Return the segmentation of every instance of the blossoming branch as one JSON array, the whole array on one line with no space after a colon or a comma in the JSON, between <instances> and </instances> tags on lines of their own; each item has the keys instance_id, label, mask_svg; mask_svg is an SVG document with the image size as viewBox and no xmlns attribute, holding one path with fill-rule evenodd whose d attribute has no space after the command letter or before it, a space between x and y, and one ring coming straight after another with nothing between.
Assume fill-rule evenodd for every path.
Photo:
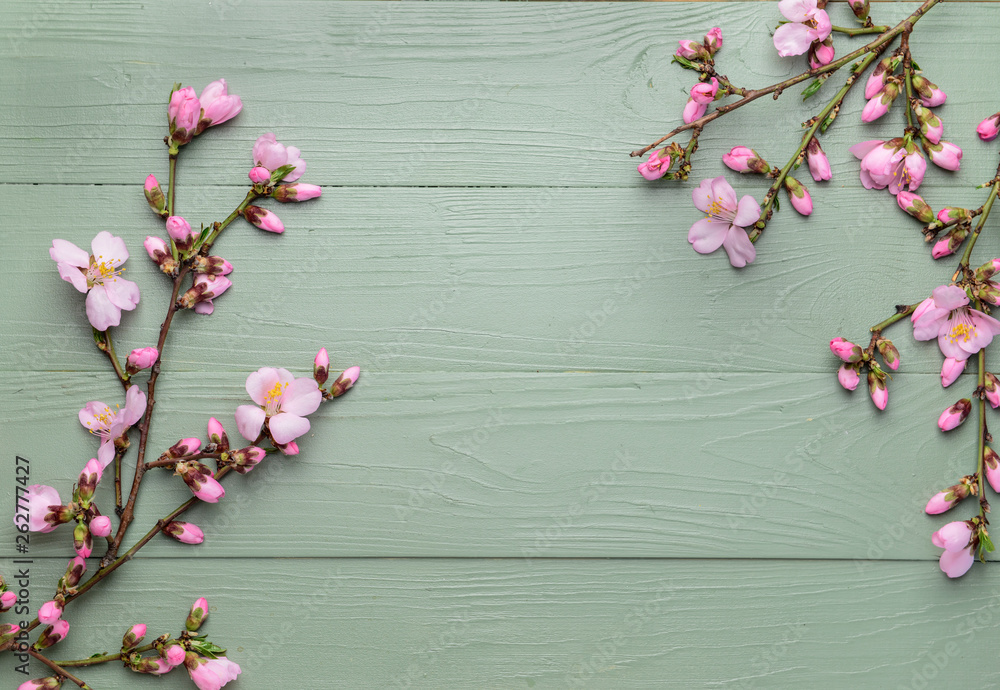
<instances>
[{"instance_id":1,"label":"blossoming branch","mask_svg":"<svg viewBox=\"0 0 1000 690\"><path fill-rule=\"evenodd\" d=\"M197 502L216 503L226 498L222 480L232 471L245 475L272 453L290 457L300 452L297 440L311 428L310 415L351 388L359 377L359 367L350 367L330 383L330 361L326 348L320 348L312 364L312 375L297 377L285 368L263 367L247 376L246 391L253 405L239 405L233 418L245 443L231 444L223 424L214 417L207 420L205 436L188 435L149 460L148 439L156 401L155 386L164 369L164 352L175 317L182 312L211 316L218 300L233 286L234 265L211 251L223 232L240 217L260 229L280 234L286 227L273 211L251 203L263 198L294 203L321 197L320 186L298 182L307 167L298 148L280 143L272 132L258 137L250 152L249 191L227 218L195 227L176 212L177 162L183 148L211 127L232 119L243 109L240 97L228 93L226 80L217 80L197 94L192 88L174 85L167 110L168 184L165 192L153 174L145 180L144 193L149 206L164 222L167 237L148 236L142 246L171 283L171 292L157 342L133 349L122 361L114 346L123 311L134 311L140 303L140 286L122 276L130 255L125 240L102 230L91 240L89 252L70 240L54 239L50 251L60 277L86 296L83 305L97 348L105 355L123 390L124 403L85 402L77 415L83 428L97 438L95 457L86 462L66 501L54 486L31 485L19 500L13 521L20 532L48 533L69 524L74 553L50 600L38 607L36 618L25 626L0 623L0 650L28 653L51 671L51 675L22 683L19 690L60 688L66 680L88 689L87 683L67 669L116 661L135 672L160 676L182 666L199 690L216 690L241 674L241 668L199 630L209 611L204 597L195 601L180 633L164 632L145 645L147 626L137 622L125 631L120 652L64 661L52 660L48 650L70 633L67 606L113 573L160 533L187 545L203 544L206 535L197 525L177 519ZM191 495L125 550L121 551L138 503L145 473L161 468L174 474ZM132 480L127 492L123 489L123 464L138 432ZM12 608L17 599L0 578L0 614ZM96 541L105 547L95 571L85 580ZM100 496L99 484L113 473L113 496ZM29 633L40 627L37 639L29 646ZM138 377L146 376L144 391Z\"/></svg>"}]
</instances>

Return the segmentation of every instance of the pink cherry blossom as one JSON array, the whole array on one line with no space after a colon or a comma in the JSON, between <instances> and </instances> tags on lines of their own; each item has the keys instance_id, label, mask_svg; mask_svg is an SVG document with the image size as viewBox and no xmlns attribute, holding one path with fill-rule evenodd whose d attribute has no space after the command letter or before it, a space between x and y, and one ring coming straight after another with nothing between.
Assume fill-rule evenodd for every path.
<instances>
[{"instance_id":1,"label":"pink cherry blossom","mask_svg":"<svg viewBox=\"0 0 1000 690\"><path fill-rule=\"evenodd\" d=\"M199 133L207 127L223 123L234 117L242 110L242 103L239 96L228 94L228 87L225 79L220 79L210 83L204 88L199 97L200 106L203 111L199 124Z\"/></svg>"},{"instance_id":2,"label":"pink cherry blossom","mask_svg":"<svg viewBox=\"0 0 1000 690\"><path fill-rule=\"evenodd\" d=\"M942 366L941 375L942 387L949 387L965 370L968 359L956 359L952 357L946 357Z\"/></svg>"},{"instance_id":3,"label":"pink cherry blossom","mask_svg":"<svg viewBox=\"0 0 1000 690\"><path fill-rule=\"evenodd\" d=\"M984 141L990 141L997 137L1000 132L1000 112L985 118L977 127L977 135Z\"/></svg>"},{"instance_id":4,"label":"pink cherry blossom","mask_svg":"<svg viewBox=\"0 0 1000 690\"><path fill-rule=\"evenodd\" d=\"M51 258L56 261L60 276L75 287L79 292L87 293L86 312L91 325L98 330L105 331L110 327L119 325L122 310L134 310L141 296L137 284L121 277L122 270L120 266L127 260L129 254L123 240L106 231L102 231L96 235L91 244L92 254L88 255L84 250L65 240L55 239L49 251Z\"/></svg>"},{"instance_id":5,"label":"pink cherry blossom","mask_svg":"<svg viewBox=\"0 0 1000 690\"><path fill-rule=\"evenodd\" d=\"M306 163L301 159L300 150L292 146L287 147L277 141L274 133L266 133L257 139L253 147L252 155L254 165L265 168L272 173L279 168L285 165L291 165L295 168L281 178L286 182L293 182L301 177L306 170Z\"/></svg>"},{"instance_id":6,"label":"pink cherry blossom","mask_svg":"<svg viewBox=\"0 0 1000 690\"><path fill-rule=\"evenodd\" d=\"M972 547L970 547L956 551L945 550L941 555L939 562L940 569L950 578L962 577L971 567L975 560Z\"/></svg>"},{"instance_id":7,"label":"pink cherry blossom","mask_svg":"<svg viewBox=\"0 0 1000 690\"><path fill-rule=\"evenodd\" d=\"M192 680L199 690L218 690L229 682L235 680L241 672L239 665L223 656L212 659L189 654L185 661L185 665Z\"/></svg>"},{"instance_id":8,"label":"pink cherry blossom","mask_svg":"<svg viewBox=\"0 0 1000 690\"><path fill-rule=\"evenodd\" d=\"M773 37L773 43L780 57L794 56L805 53L814 41L823 41L831 34L832 24L827 12L817 7L817 0L781 0L778 4L779 11L790 22L777 27Z\"/></svg>"},{"instance_id":9,"label":"pink cherry blossom","mask_svg":"<svg viewBox=\"0 0 1000 690\"><path fill-rule=\"evenodd\" d=\"M18 512L15 512L14 524L20 526L25 524L17 519L19 514L23 514L26 505L29 531L46 533L52 531L60 524L67 522L70 518L56 489L46 485L31 485L18 499Z\"/></svg>"},{"instance_id":10,"label":"pink cherry blossom","mask_svg":"<svg viewBox=\"0 0 1000 690\"><path fill-rule=\"evenodd\" d=\"M104 468L112 462L115 452L114 441L122 436L126 431L141 418L145 411L146 403L146 396L138 386L132 386L127 390L125 408L113 410L103 402L95 401L88 402L79 413L80 423L91 432L99 436L101 441L97 458Z\"/></svg>"},{"instance_id":11,"label":"pink cherry blossom","mask_svg":"<svg viewBox=\"0 0 1000 690\"><path fill-rule=\"evenodd\" d=\"M266 422L272 439L278 444L287 444L308 431L310 426L307 416L317 410L322 401L322 395L315 380L311 378L294 378L288 369L265 367L249 375L246 384L246 390L253 401L260 406L242 405L236 409L236 420L240 433L251 442L256 441Z\"/></svg>"},{"instance_id":12,"label":"pink cherry blossom","mask_svg":"<svg viewBox=\"0 0 1000 690\"><path fill-rule=\"evenodd\" d=\"M991 343L994 336L1000 333L1000 322L978 310L968 307L969 299L965 291L953 285L935 287L931 297L923 301L911 315L915 340L930 340L936 337L943 355L957 360L966 359Z\"/></svg>"},{"instance_id":13,"label":"pink cherry blossom","mask_svg":"<svg viewBox=\"0 0 1000 690\"><path fill-rule=\"evenodd\" d=\"M652 152L647 160L638 165L638 172L647 180L651 181L662 178L668 171L672 163L670 155L661 157L660 154L664 153L665 149L661 149Z\"/></svg>"},{"instance_id":14,"label":"pink cherry blossom","mask_svg":"<svg viewBox=\"0 0 1000 690\"><path fill-rule=\"evenodd\" d=\"M911 143L907 148L901 139L894 139L889 141L873 140L862 142L851 147L849 151L861 160L860 178L866 189L888 189L894 196L901 190L915 191L922 181L926 170L926 161L923 156Z\"/></svg>"},{"instance_id":15,"label":"pink cherry blossom","mask_svg":"<svg viewBox=\"0 0 1000 690\"><path fill-rule=\"evenodd\" d=\"M705 179L692 193L693 202L698 210L707 213L707 217L693 224L687 238L697 253L712 253L721 246L725 248L733 267L743 267L755 260L755 249L745 228L752 226L759 218L761 212L760 207L752 196L746 195L737 202L735 191L722 176L712 179Z\"/></svg>"}]
</instances>

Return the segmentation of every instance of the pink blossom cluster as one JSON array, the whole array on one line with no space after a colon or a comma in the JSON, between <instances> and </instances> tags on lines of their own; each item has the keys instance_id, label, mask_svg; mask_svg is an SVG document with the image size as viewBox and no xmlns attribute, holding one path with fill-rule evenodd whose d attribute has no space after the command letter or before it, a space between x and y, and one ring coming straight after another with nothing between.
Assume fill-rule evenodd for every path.
<instances>
[{"instance_id":1,"label":"pink blossom cluster","mask_svg":"<svg viewBox=\"0 0 1000 690\"><path fill-rule=\"evenodd\" d=\"M861 372L867 367L867 381L870 395L873 402L879 410L884 410L888 402L887 376L873 355L872 348L864 349L857 345L840 337L831 339L829 346L831 350L843 363L838 370L838 380L843 387L850 391L855 390L860 382ZM879 337L874 340L874 350L877 350L882 359L884 366L891 370L898 369L900 361L897 348L887 339Z\"/></svg>"},{"instance_id":2,"label":"pink blossom cluster","mask_svg":"<svg viewBox=\"0 0 1000 690\"><path fill-rule=\"evenodd\" d=\"M779 0L778 9L788 21L780 25L774 32L773 41L775 47L781 57L800 55L809 51L810 68L816 68L833 62L834 50L830 36L832 29L832 23L826 11L818 7L817 0Z\"/></svg>"},{"instance_id":3,"label":"pink blossom cluster","mask_svg":"<svg viewBox=\"0 0 1000 690\"><path fill-rule=\"evenodd\" d=\"M201 133L208 127L220 124L236 116L242 109L242 103L239 96L228 94L228 86L223 78L208 84L198 96L192 87L178 88L171 93L167 114L171 142L177 145L189 144L193 137Z\"/></svg>"}]
</instances>

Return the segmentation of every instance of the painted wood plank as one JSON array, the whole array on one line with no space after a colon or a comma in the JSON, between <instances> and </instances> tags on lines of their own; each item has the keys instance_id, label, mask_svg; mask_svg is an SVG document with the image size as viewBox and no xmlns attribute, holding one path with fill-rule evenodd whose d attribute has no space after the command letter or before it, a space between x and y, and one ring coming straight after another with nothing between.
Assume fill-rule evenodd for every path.
<instances>
[{"instance_id":1,"label":"painted wood plank","mask_svg":"<svg viewBox=\"0 0 1000 690\"><path fill-rule=\"evenodd\" d=\"M166 7L106 1L91 3L59 2L13 5L0 35L0 58L6 66L0 79L5 98L0 107L0 182L129 183L162 169L164 104L174 81L200 86L223 75L246 102L246 113L185 150L183 163L204 182L241 182L253 139L269 130L304 150L311 182L332 185L638 186L642 183L626 153L664 134L678 122L692 78L669 62L678 37L702 35L712 24L721 26L727 38L719 66L740 85L764 86L801 71L804 59L778 59L769 38L780 14L758 3L719 3L707 17L703 3L333 3L305 0L295 14L278 5L223 0L209 4L188 0ZM912 43L921 66L950 96L941 112L950 138L967 150L966 169L957 175L931 175L934 185L967 187L986 179L972 168L976 158L992 173L994 150L975 139L975 125L994 110L980 99L987 85L950 73L953 48L936 37L947 32L963 36L963 58L971 64L992 59L998 48L996 3L946 3L923 19ZM725 129L710 129L702 138L698 176L721 174L720 155L736 143L752 145L775 164L785 160L798 142L798 125L822 106L812 101L799 105L796 91L778 109L763 101L727 118ZM861 94L851 94L836 125L824 140L839 180L855 176L856 164L845 148L857 140L898 135L899 123L860 126ZM884 3L875 7L875 18L889 23L903 18L917 3ZM852 24L853 16L841 5L831 9L837 23ZM184 32L164 30L178 16L186 17ZM863 44L837 39L839 54Z\"/></svg>"},{"instance_id":2,"label":"painted wood plank","mask_svg":"<svg viewBox=\"0 0 1000 690\"><path fill-rule=\"evenodd\" d=\"M146 548L154 555L191 560L211 555L330 556L639 557L906 559L933 560L938 554L929 535L948 520L971 518L972 505L932 519L921 512L929 496L974 470L975 431L971 423L945 436L934 422L958 394L941 388L935 375L900 377L891 383L890 408L877 415L865 395L836 389L829 375L726 374L698 380L677 374L377 373L364 375L354 391L316 414L299 457L269 459L249 476L226 479L230 492L218 506L200 505L189 516L206 531L211 548L181 546L164 537ZM31 483L47 483L66 493L98 443L80 427L75 413L93 395L115 404L121 391L96 387L94 374L65 373L53 384L39 389L34 374L0 374L4 483L14 484L14 453L31 460ZM247 401L242 374L169 373L157 384L158 416L149 444L154 457L181 437L202 435L209 415L222 419L238 443L231 410ZM146 480L135 537L191 495L179 479L164 471ZM66 530L31 537L34 554L65 554L69 535ZM0 555L14 556L14 524L0 520ZM304 374L305 366L277 360ZM13 496L3 499L12 512Z\"/></svg>"},{"instance_id":3,"label":"painted wood plank","mask_svg":"<svg viewBox=\"0 0 1000 690\"><path fill-rule=\"evenodd\" d=\"M212 610L203 630L246 670L233 688L320 687L355 688L595 688L992 687L1000 681L995 662L978 651L992 642L1000 609L993 568L978 566L960 582L946 582L933 564L810 561L572 560L519 561L466 559L425 560L253 559L189 561L139 559L117 574L118 597L99 590L66 611L72 633L57 649L63 658L81 657L97 651L116 650L126 626L145 621L151 635L178 631L194 597L205 594ZM84 676L101 690L192 687L177 670L157 681L136 677L119 668L89 669ZM40 597L61 564L39 561L32 565L32 601ZM15 677L5 656L0 679Z\"/></svg>"},{"instance_id":4,"label":"painted wood plank","mask_svg":"<svg viewBox=\"0 0 1000 690\"><path fill-rule=\"evenodd\" d=\"M332 189L320 200L304 204L263 203L280 213L288 229L279 237L237 222L215 247L235 265L234 287L221 297L212 317L183 314L170 338L169 369L251 371L283 352L288 363L309 361L321 345L329 348L336 366L360 365L365 371L600 371L690 373L692 379L738 371L832 373L839 364L826 345L834 335L866 342L867 328L894 313L894 304L918 302L951 278L955 257L935 262L919 233L919 225L896 208L891 195L841 188L808 219L781 213L759 243L758 262L741 271L730 268L722 251L706 257L694 253L686 239L688 226L700 217L687 198L646 189ZM132 253L125 271L144 291L139 309L123 316L118 345L121 352L155 343L170 285L141 248L147 234L163 234L162 223L146 209L139 186L0 185L0 207L8 209L7 243L0 264L8 286L0 332L8 346L0 357L0 370L105 372L106 361L94 350L81 296L60 279L47 251L54 236L87 246L97 227L123 235ZM195 225L222 218L244 195L238 186L181 191L177 206ZM942 357L935 344L915 342L906 323L887 331L902 353L901 375L939 372ZM1000 254L997 239L984 234L973 257L979 262ZM960 201L976 205L984 195L969 189ZM887 214L891 222L874 229L871 213ZM936 207L946 202L940 189L927 196ZM656 207L656 214L626 210Z\"/></svg>"}]
</instances>

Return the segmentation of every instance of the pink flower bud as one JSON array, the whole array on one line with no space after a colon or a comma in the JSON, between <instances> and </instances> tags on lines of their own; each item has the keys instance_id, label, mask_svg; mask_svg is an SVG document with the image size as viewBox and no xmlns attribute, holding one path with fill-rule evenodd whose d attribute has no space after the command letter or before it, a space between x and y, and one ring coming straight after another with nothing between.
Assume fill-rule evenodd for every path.
<instances>
[{"instance_id":1,"label":"pink flower bud","mask_svg":"<svg viewBox=\"0 0 1000 690\"><path fill-rule=\"evenodd\" d=\"M945 93L939 89L936 85L921 75L917 74L912 79L912 85L917 92L922 103L928 107L935 107L944 103L947 97Z\"/></svg>"},{"instance_id":2,"label":"pink flower bud","mask_svg":"<svg viewBox=\"0 0 1000 690\"><path fill-rule=\"evenodd\" d=\"M938 143L943 135L943 124L940 118L936 115L928 108L918 103L913 111L920 125L921 134L932 143Z\"/></svg>"},{"instance_id":3,"label":"pink flower bud","mask_svg":"<svg viewBox=\"0 0 1000 690\"><path fill-rule=\"evenodd\" d=\"M972 407L970 399L961 399L954 404L943 411L939 418L938 423L939 428L943 431L948 431L953 429L962 424L969 415L972 409Z\"/></svg>"},{"instance_id":4,"label":"pink flower bud","mask_svg":"<svg viewBox=\"0 0 1000 690\"><path fill-rule=\"evenodd\" d=\"M807 188L796 179L790 176L786 176L784 183L791 204L798 213L804 216L809 216L813 210L812 200Z\"/></svg>"},{"instance_id":5,"label":"pink flower bud","mask_svg":"<svg viewBox=\"0 0 1000 690\"><path fill-rule=\"evenodd\" d=\"M170 247L166 241L159 237L153 236L148 236L144 242L144 246L151 259L158 264L162 266L165 259L172 259Z\"/></svg>"},{"instance_id":6,"label":"pink flower bud","mask_svg":"<svg viewBox=\"0 0 1000 690\"><path fill-rule=\"evenodd\" d=\"M232 285L232 281L222 275L208 274L196 274L193 286L177 301L182 308L192 308L196 313L208 315L214 312L214 299L228 290Z\"/></svg>"},{"instance_id":7,"label":"pink flower bud","mask_svg":"<svg viewBox=\"0 0 1000 690\"><path fill-rule=\"evenodd\" d=\"M62 686L62 682L58 677L51 676L27 681L18 686L18 690L59 690Z\"/></svg>"},{"instance_id":8,"label":"pink flower bud","mask_svg":"<svg viewBox=\"0 0 1000 690\"><path fill-rule=\"evenodd\" d=\"M815 182L829 180L832 178L832 171L827 156L821 147L818 139L813 136L808 145L806 151L806 156L810 172Z\"/></svg>"},{"instance_id":9,"label":"pink flower bud","mask_svg":"<svg viewBox=\"0 0 1000 690\"><path fill-rule=\"evenodd\" d=\"M954 493L950 491L943 491L936 494L929 500L925 508L925 512L932 515L944 513L952 508L960 499Z\"/></svg>"},{"instance_id":10,"label":"pink flower bud","mask_svg":"<svg viewBox=\"0 0 1000 690\"><path fill-rule=\"evenodd\" d=\"M703 43L710 55L714 55L723 46L723 38L721 30L719 27L714 27L705 35Z\"/></svg>"},{"instance_id":11,"label":"pink flower bud","mask_svg":"<svg viewBox=\"0 0 1000 690\"><path fill-rule=\"evenodd\" d=\"M223 451L229 449L229 440L223 425L216 418L211 417L208 423L207 432L208 439L211 443L216 445L217 449Z\"/></svg>"},{"instance_id":12,"label":"pink flower bud","mask_svg":"<svg viewBox=\"0 0 1000 690\"><path fill-rule=\"evenodd\" d=\"M271 172L266 167L256 166L250 170L248 175L250 180L255 184L265 184L270 181Z\"/></svg>"},{"instance_id":13,"label":"pink flower bud","mask_svg":"<svg viewBox=\"0 0 1000 690\"><path fill-rule=\"evenodd\" d=\"M211 659L193 654L188 655L185 665L191 679L200 690L214 690L237 678L241 671L239 665L223 656Z\"/></svg>"},{"instance_id":14,"label":"pink flower bud","mask_svg":"<svg viewBox=\"0 0 1000 690\"><path fill-rule=\"evenodd\" d=\"M957 207L944 207L937 213L937 218L941 223L958 222L968 219L972 216L968 209Z\"/></svg>"},{"instance_id":15,"label":"pink flower bud","mask_svg":"<svg viewBox=\"0 0 1000 690\"><path fill-rule=\"evenodd\" d=\"M74 541L74 547L78 555L85 559L91 555L93 547L93 539L87 523L83 522L79 522L74 529L73 535Z\"/></svg>"},{"instance_id":16,"label":"pink flower bud","mask_svg":"<svg viewBox=\"0 0 1000 690\"><path fill-rule=\"evenodd\" d=\"M163 655L164 659L172 666L178 666L184 662L186 655L185 649L180 644L172 644L165 647Z\"/></svg>"},{"instance_id":17,"label":"pink flower bud","mask_svg":"<svg viewBox=\"0 0 1000 690\"><path fill-rule=\"evenodd\" d=\"M317 185L301 183L290 183L276 186L271 196L281 203L296 202L301 202L322 196L322 188ZM666 163L669 168L669 158Z\"/></svg>"},{"instance_id":18,"label":"pink flower bud","mask_svg":"<svg viewBox=\"0 0 1000 690\"><path fill-rule=\"evenodd\" d=\"M946 388L952 384L961 374L965 370L967 363L967 359L963 360L959 360L949 357L944 360L941 372L941 378L942 386Z\"/></svg>"},{"instance_id":19,"label":"pink flower bud","mask_svg":"<svg viewBox=\"0 0 1000 690\"><path fill-rule=\"evenodd\" d=\"M706 51L704 45L692 40L680 40L678 48L675 53L678 57L682 57L690 60L699 59L706 57Z\"/></svg>"},{"instance_id":20,"label":"pink flower bud","mask_svg":"<svg viewBox=\"0 0 1000 690\"><path fill-rule=\"evenodd\" d=\"M165 218L167 216L166 207L166 199L154 175L149 175L144 184L144 194L148 204L153 211L158 215Z\"/></svg>"},{"instance_id":21,"label":"pink flower bud","mask_svg":"<svg viewBox=\"0 0 1000 690\"><path fill-rule=\"evenodd\" d=\"M86 571L86 561L82 558L77 556L68 562L66 572L60 580L60 587L64 586L67 588L75 587L79 582Z\"/></svg>"},{"instance_id":22,"label":"pink flower bud","mask_svg":"<svg viewBox=\"0 0 1000 690\"><path fill-rule=\"evenodd\" d=\"M864 22L868 17L870 9L870 0L848 0L848 3L856 17Z\"/></svg>"},{"instance_id":23,"label":"pink flower bud","mask_svg":"<svg viewBox=\"0 0 1000 690\"><path fill-rule=\"evenodd\" d=\"M196 600L193 605L185 624L186 630L193 632L197 631L207 618L209 612L206 598L203 597Z\"/></svg>"},{"instance_id":24,"label":"pink flower bud","mask_svg":"<svg viewBox=\"0 0 1000 690\"><path fill-rule=\"evenodd\" d=\"M233 467L238 473L247 474L266 457L266 451L256 446L250 446L230 453L230 460L234 463Z\"/></svg>"},{"instance_id":25,"label":"pink flower bud","mask_svg":"<svg viewBox=\"0 0 1000 690\"><path fill-rule=\"evenodd\" d=\"M4 623L0 625L0 645L11 640L19 634L20 626L16 624L10 624Z\"/></svg>"},{"instance_id":26,"label":"pink flower bud","mask_svg":"<svg viewBox=\"0 0 1000 690\"><path fill-rule=\"evenodd\" d=\"M882 90L888 77L892 75L893 70L891 57L887 57L882 60L871 73L867 81L864 94L865 99L871 99Z\"/></svg>"},{"instance_id":27,"label":"pink flower bud","mask_svg":"<svg viewBox=\"0 0 1000 690\"><path fill-rule=\"evenodd\" d=\"M811 69L816 69L824 66L833 61L835 54L832 38L828 36L824 41L814 41L810 46L807 53L808 62Z\"/></svg>"},{"instance_id":28,"label":"pink flower bud","mask_svg":"<svg viewBox=\"0 0 1000 690\"><path fill-rule=\"evenodd\" d=\"M204 540L204 533L198 526L192 523L177 521L172 521L163 528L164 532L175 539L186 544L201 544Z\"/></svg>"},{"instance_id":29,"label":"pink flower bud","mask_svg":"<svg viewBox=\"0 0 1000 690\"><path fill-rule=\"evenodd\" d=\"M210 503L217 503L225 494L225 490L214 477L210 469L198 461L191 460L177 463L175 473L181 477L195 496L201 500Z\"/></svg>"},{"instance_id":30,"label":"pink flower bud","mask_svg":"<svg viewBox=\"0 0 1000 690\"><path fill-rule=\"evenodd\" d=\"M201 443L200 439L191 437L180 440L168 449L165 454L169 458L179 458L195 454L201 449Z\"/></svg>"},{"instance_id":31,"label":"pink flower bud","mask_svg":"<svg viewBox=\"0 0 1000 690\"><path fill-rule=\"evenodd\" d=\"M985 476L991 487L996 492L1000 492L1000 456L991 448L987 446L984 450L984 458Z\"/></svg>"},{"instance_id":32,"label":"pink flower bud","mask_svg":"<svg viewBox=\"0 0 1000 690\"><path fill-rule=\"evenodd\" d=\"M887 404L888 396L887 388L884 379L875 375L873 371L869 371L868 378L869 391L873 402L879 410L884 410Z\"/></svg>"},{"instance_id":33,"label":"pink flower bud","mask_svg":"<svg viewBox=\"0 0 1000 690\"><path fill-rule=\"evenodd\" d=\"M5 591L0 594L0 612L4 612L10 609L17 602L17 595L12 591Z\"/></svg>"},{"instance_id":34,"label":"pink flower bud","mask_svg":"<svg viewBox=\"0 0 1000 690\"><path fill-rule=\"evenodd\" d=\"M862 121L867 123L872 122L878 119L888 112L889 108L900 92L899 86L893 82L885 84L882 90L870 99L864 108L862 114Z\"/></svg>"},{"instance_id":35,"label":"pink flower bud","mask_svg":"<svg viewBox=\"0 0 1000 690\"><path fill-rule=\"evenodd\" d=\"M182 145L188 143L195 135L201 114L201 105L192 87L185 87L173 92L168 107L168 121L171 138L175 144Z\"/></svg>"},{"instance_id":36,"label":"pink flower bud","mask_svg":"<svg viewBox=\"0 0 1000 690\"><path fill-rule=\"evenodd\" d=\"M934 219L934 213L930 206L919 195L906 191L900 191L896 197L897 202L899 206L903 211L925 224L931 223Z\"/></svg>"},{"instance_id":37,"label":"pink flower bud","mask_svg":"<svg viewBox=\"0 0 1000 690\"><path fill-rule=\"evenodd\" d=\"M840 337L836 337L830 341L830 350L843 361L849 363L855 363L862 360L862 350L859 346Z\"/></svg>"},{"instance_id":38,"label":"pink flower bud","mask_svg":"<svg viewBox=\"0 0 1000 690\"><path fill-rule=\"evenodd\" d=\"M952 171L958 171L963 153L961 148L947 141L941 141L936 144L929 144L925 143L925 149L932 162L939 167Z\"/></svg>"},{"instance_id":39,"label":"pink flower bud","mask_svg":"<svg viewBox=\"0 0 1000 690\"><path fill-rule=\"evenodd\" d=\"M353 366L344 371L338 378L333 385L331 389L331 393L333 397L338 397L348 391L356 382L360 373L360 368L357 366Z\"/></svg>"},{"instance_id":40,"label":"pink flower bud","mask_svg":"<svg viewBox=\"0 0 1000 690\"><path fill-rule=\"evenodd\" d=\"M329 357L326 348L321 348L314 359L314 378L319 386L323 386L327 380L329 375Z\"/></svg>"},{"instance_id":41,"label":"pink flower bud","mask_svg":"<svg viewBox=\"0 0 1000 690\"><path fill-rule=\"evenodd\" d=\"M671 157L667 155L660 156L665 153L665 149L661 149L652 152L647 160L638 165L638 172L647 180L652 181L662 178L668 171L672 163Z\"/></svg>"},{"instance_id":42,"label":"pink flower bud","mask_svg":"<svg viewBox=\"0 0 1000 690\"><path fill-rule=\"evenodd\" d=\"M154 347L147 347L139 349L134 349L128 356L126 364L127 369L130 374L152 367L159 357L159 351Z\"/></svg>"},{"instance_id":43,"label":"pink flower bud","mask_svg":"<svg viewBox=\"0 0 1000 690\"><path fill-rule=\"evenodd\" d=\"M111 521L108 516L97 516L90 521L90 530L92 535L99 538L104 538L110 535L112 528Z\"/></svg>"},{"instance_id":44,"label":"pink flower bud","mask_svg":"<svg viewBox=\"0 0 1000 690\"><path fill-rule=\"evenodd\" d=\"M62 605L55 601L47 601L39 609L37 617L40 623L46 625L51 625L61 618L63 611Z\"/></svg>"},{"instance_id":45,"label":"pink flower bud","mask_svg":"<svg viewBox=\"0 0 1000 690\"><path fill-rule=\"evenodd\" d=\"M273 213L265 209L253 205L249 205L244 209L243 214L247 221L259 228L270 232L281 233L284 231L284 226L278 217Z\"/></svg>"},{"instance_id":46,"label":"pink flower bud","mask_svg":"<svg viewBox=\"0 0 1000 690\"><path fill-rule=\"evenodd\" d=\"M122 648L127 649L132 649L138 646L145 637L147 630L147 626L144 624L134 624L128 629L123 637L122 644Z\"/></svg>"},{"instance_id":47,"label":"pink flower bud","mask_svg":"<svg viewBox=\"0 0 1000 690\"><path fill-rule=\"evenodd\" d=\"M711 77L710 82L700 82L691 88L689 96L691 100L699 104L706 105L714 101L719 87L718 81L715 77Z\"/></svg>"},{"instance_id":48,"label":"pink flower bud","mask_svg":"<svg viewBox=\"0 0 1000 690\"><path fill-rule=\"evenodd\" d=\"M977 135L984 141L990 141L997 137L1000 132L1000 113L997 113L983 120L977 127Z\"/></svg>"},{"instance_id":49,"label":"pink flower bud","mask_svg":"<svg viewBox=\"0 0 1000 690\"><path fill-rule=\"evenodd\" d=\"M141 657L129 666L135 672L154 675L161 675L170 671L175 667L164 659L153 657Z\"/></svg>"},{"instance_id":50,"label":"pink flower bud","mask_svg":"<svg viewBox=\"0 0 1000 690\"><path fill-rule=\"evenodd\" d=\"M103 464L95 458L87 462L78 479L77 497L83 506L89 506L90 501L103 474Z\"/></svg>"},{"instance_id":51,"label":"pink flower bud","mask_svg":"<svg viewBox=\"0 0 1000 690\"><path fill-rule=\"evenodd\" d=\"M207 127L223 123L234 117L242 110L242 103L240 97L235 95L229 95L227 85L224 79L219 79L208 84L199 96L200 105L205 110L199 123L198 134Z\"/></svg>"},{"instance_id":52,"label":"pink flower bud","mask_svg":"<svg viewBox=\"0 0 1000 690\"><path fill-rule=\"evenodd\" d=\"M299 454L300 450L298 444L293 440L286 444L281 444L275 443L276 446L282 454L287 456L291 456Z\"/></svg>"},{"instance_id":53,"label":"pink flower bud","mask_svg":"<svg viewBox=\"0 0 1000 690\"><path fill-rule=\"evenodd\" d=\"M37 649L45 649L57 643L66 637L70 626L66 620L61 619L45 628L36 642L34 646Z\"/></svg>"},{"instance_id":54,"label":"pink flower bud","mask_svg":"<svg viewBox=\"0 0 1000 690\"><path fill-rule=\"evenodd\" d=\"M953 254L955 250L952 246L952 244L950 237L946 236L936 241L932 248L932 258L937 259Z\"/></svg>"},{"instance_id":55,"label":"pink flower bud","mask_svg":"<svg viewBox=\"0 0 1000 690\"><path fill-rule=\"evenodd\" d=\"M736 172L743 173L755 172L756 173L765 173L769 171L769 166L753 149L743 146L735 146L727 153L723 155L722 159L725 165Z\"/></svg>"},{"instance_id":56,"label":"pink flower bud","mask_svg":"<svg viewBox=\"0 0 1000 690\"><path fill-rule=\"evenodd\" d=\"M193 230L188 222L183 218L179 216L169 216L166 221L166 227L168 234L174 241L178 249L183 252L191 248L199 234Z\"/></svg>"},{"instance_id":57,"label":"pink flower bud","mask_svg":"<svg viewBox=\"0 0 1000 690\"><path fill-rule=\"evenodd\" d=\"M1000 407L1000 382L995 375L990 372L986 372L985 377L985 397L993 409Z\"/></svg>"},{"instance_id":58,"label":"pink flower bud","mask_svg":"<svg viewBox=\"0 0 1000 690\"><path fill-rule=\"evenodd\" d=\"M858 371L846 363L841 365L838 371L838 379L841 385L846 389L851 391L855 390L860 381L860 377Z\"/></svg>"},{"instance_id":59,"label":"pink flower bud","mask_svg":"<svg viewBox=\"0 0 1000 690\"><path fill-rule=\"evenodd\" d=\"M950 578L956 578L965 574L971 567L975 560L972 547L957 551L951 551L945 550L941 555L939 562L940 569Z\"/></svg>"},{"instance_id":60,"label":"pink flower bud","mask_svg":"<svg viewBox=\"0 0 1000 690\"><path fill-rule=\"evenodd\" d=\"M700 104L693 100L689 99L686 104L683 111L682 117L685 124L689 124L704 116L707 110L707 104Z\"/></svg>"}]
</instances>

